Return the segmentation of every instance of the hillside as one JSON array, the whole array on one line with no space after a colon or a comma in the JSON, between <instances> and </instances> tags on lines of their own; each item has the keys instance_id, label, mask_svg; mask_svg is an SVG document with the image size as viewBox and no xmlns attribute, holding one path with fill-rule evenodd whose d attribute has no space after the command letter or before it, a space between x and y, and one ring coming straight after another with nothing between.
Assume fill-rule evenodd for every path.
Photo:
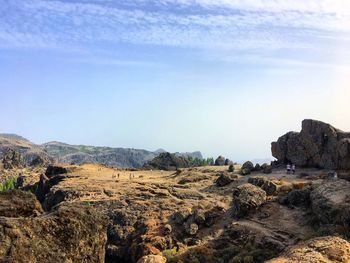
<instances>
[{"instance_id":1,"label":"hillside","mask_svg":"<svg viewBox=\"0 0 350 263\"><path fill-rule=\"evenodd\" d=\"M24 165L30 165L39 159L40 159L47 163L53 160L40 146L33 143L23 137L13 134L0 134L0 159L2 159L4 154L8 149L12 149L22 154Z\"/></svg>"},{"instance_id":2,"label":"hillside","mask_svg":"<svg viewBox=\"0 0 350 263\"><path fill-rule=\"evenodd\" d=\"M147 162L159 155L159 153L164 152L164 150L160 149L156 151L151 151L140 149L124 148L101 147L81 145L71 145L64 143L55 141L37 145L18 135L12 134L0 134L0 159L4 151L9 148L19 151L24 157L26 164L29 165L35 158L39 156L45 159L48 159L54 162L65 163L69 164L73 163L77 164L90 163L103 164L111 166L127 168L140 168ZM176 153L176 155L183 156L190 156L194 158L202 158L202 154L199 151L191 153Z\"/></svg>"},{"instance_id":3,"label":"hillside","mask_svg":"<svg viewBox=\"0 0 350 263\"><path fill-rule=\"evenodd\" d=\"M304 140L292 140L289 136L286 145L283 137L273 144L273 150L278 149L286 157L267 165L254 165L250 160L241 165L225 165L189 167L187 159L168 153L161 153L143 169L132 170L96 164L64 165L12 168L12 179L0 184L0 262L35 262L166 263L194 262L207 263L247 263L326 262L349 263L350 253L350 204L349 200L350 182L350 169L333 170L317 167L311 161L305 166L296 166L295 172L286 172L285 165L297 156L303 156L311 149L316 149L313 156L331 153L328 160L339 160L338 164L346 164L350 159L350 148L346 147L339 152L330 150L339 148L334 146L348 146L349 138L338 138L339 131L323 123L311 120L303 121L303 133L292 135ZM82 153L93 157L118 150L114 148L75 146L54 142L45 145L58 156ZM9 141L19 145L36 148L36 146L20 140ZM337 132L327 141L321 141L328 130ZM306 141L309 148L293 147ZM0 168L0 174L8 171ZM123 149L133 151L141 150Z\"/></svg>"}]
</instances>

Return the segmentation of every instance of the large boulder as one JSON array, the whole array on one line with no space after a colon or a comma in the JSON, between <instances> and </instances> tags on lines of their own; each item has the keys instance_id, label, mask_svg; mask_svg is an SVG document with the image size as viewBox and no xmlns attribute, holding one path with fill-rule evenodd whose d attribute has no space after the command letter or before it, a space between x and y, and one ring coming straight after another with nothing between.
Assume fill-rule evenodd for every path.
<instances>
[{"instance_id":1,"label":"large boulder","mask_svg":"<svg viewBox=\"0 0 350 263\"><path fill-rule=\"evenodd\" d=\"M45 175L50 178L50 177L61 174L65 174L68 173L68 169L67 168L63 166L53 165L49 165L46 170Z\"/></svg>"},{"instance_id":2,"label":"large boulder","mask_svg":"<svg viewBox=\"0 0 350 263\"><path fill-rule=\"evenodd\" d=\"M232 181L233 183L233 179L228 175L223 173L223 174L220 175L216 181L217 182L215 182L218 187L222 187L227 185L231 183Z\"/></svg>"},{"instance_id":3,"label":"large boulder","mask_svg":"<svg viewBox=\"0 0 350 263\"><path fill-rule=\"evenodd\" d=\"M343 180L339 179L337 180L331 180L327 182L322 184L312 191L310 195L311 204L313 212L319 221L321 225L340 225L346 229L350 230L350 182Z\"/></svg>"},{"instance_id":4,"label":"large boulder","mask_svg":"<svg viewBox=\"0 0 350 263\"><path fill-rule=\"evenodd\" d=\"M264 191L260 188L249 183L241 185L234 189L233 194L233 215L238 218L239 218L243 217L247 215L252 211L256 209L266 202L266 192Z\"/></svg>"},{"instance_id":5,"label":"large boulder","mask_svg":"<svg viewBox=\"0 0 350 263\"><path fill-rule=\"evenodd\" d=\"M309 188L305 188L303 189L294 189L287 194L287 195L280 198L279 201L281 204L289 206L304 207L309 207L311 202L310 199L310 195L311 191Z\"/></svg>"},{"instance_id":6,"label":"large boulder","mask_svg":"<svg viewBox=\"0 0 350 263\"><path fill-rule=\"evenodd\" d=\"M233 161L229 160L231 159L226 159L225 161L225 165L234 165Z\"/></svg>"},{"instance_id":7,"label":"large boulder","mask_svg":"<svg viewBox=\"0 0 350 263\"><path fill-rule=\"evenodd\" d=\"M254 167L255 168L253 163L249 161L245 162L242 166L242 169L249 169L250 171L254 171Z\"/></svg>"},{"instance_id":8,"label":"large boulder","mask_svg":"<svg viewBox=\"0 0 350 263\"><path fill-rule=\"evenodd\" d=\"M100 262L104 262L105 258L106 232L106 220L101 215L91 208L77 205L62 206L56 211L50 214L31 218L14 218L0 217L0 262Z\"/></svg>"},{"instance_id":9,"label":"large boulder","mask_svg":"<svg viewBox=\"0 0 350 263\"><path fill-rule=\"evenodd\" d=\"M190 167L190 163L188 159L188 158L181 156L177 156L177 155L166 152L160 154L152 160L145 164L143 168L150 169L166 170L171 171L176 170L179 168L185 168Z\"/></svg>"},{"instance_id":10,"label":"large boulder","mask_svg":"<svg viewBox=\"0 0 350 263\"><path fill-rule=\"evenodd\" d=\"M304 263L315 262L326 263L330 262L343 263L348 263L350 258L350 243L347 241L339 237L330 236L326 236L313 239L290 248L281 256L277 258L267 261L267 263Z\"/></svg>"},{"instance_id":11,"label":"large boulder","mask_svg":"<svg viewBox=\"0 0 350 263\"><path fill-rule=\"evenodd\" d=\"M278 193L278 185L274 182L268 179L268 178L258 176L256 177L252 177L248 179L248 183L250 183L261 188L261 189L265 191L268 196L275 195Z\"/></svg>"},{"instance_id":12,"label":"large boulder","mask_svg":"<svg viewBox=\"0 0 350 263\"><path fill-rule=\"evenodd\" d=\"M221 166L225 165L225 161L226 161L225 157L221 156L219 156L215 161L215 165L217 166Z\"/></svg>"},{"instance_id":13,"label":"large boulder","mask_svg":"<svg viewBox=\"0 0 350 263\"><path fill-rule=\"evenodd\" d=\"M271 147L273 156L281 163L292 163L298 166L311 167L315 167L331 169L350 169L350 133L341 131L333 127L329 124L313 120L304 120L302 123L302 128L301 132L289 132L278 139L277 142L273 142Z\"/></svg>"},{"instance_id":14,"label":"large boulder","mask_svg":"<svg viewBox=\"0 0 350 263\"><path fill-rule=\"evenodd\" d=\"M0 216L5 217L34 217L39 215L43 213L41 205L34 194L18 190L12 190L10 191L0 192Z\"/></svg>"}]
</instances>

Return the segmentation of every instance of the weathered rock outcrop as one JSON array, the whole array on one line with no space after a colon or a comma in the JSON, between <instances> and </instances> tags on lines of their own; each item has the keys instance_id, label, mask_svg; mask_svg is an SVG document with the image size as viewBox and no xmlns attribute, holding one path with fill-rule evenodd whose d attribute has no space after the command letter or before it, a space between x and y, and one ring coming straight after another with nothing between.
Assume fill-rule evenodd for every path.
<instances>
[{"instance_id":1,"label":"weathered rock outcrop","mask_svg":"<svg viewBox=\"0 0 350 263\"><path fill-rule=\"evenodd\" d=\"M9 169L20 168L24 165L22 156L19 152L12 149L6 149L3 154L3 157L2 161L4 169Z\"/></svg>"},{"instance_id":2,"label":"weathered rock outcrop","mask_svg":"<svg viewBox=\"0 0 350 263\"><path fill-rule=\"evenodd\" d=\"M281 256L277 258L267 261L267 263L306 263L313 262L326 263L330 262L339 263L348 263L350 258L350 243L343 239L338 237L329 236L312 239L306 242L298 245L289 249Z\"/></svg>"},{"instance_id":3,"label":"weathered rock outcrop","mask_svg":"<svg viewBox=\"0 0 350 263\"><path fill-rule=\"evenodd\" d=\"M105 256L106 232L105 219L91 208L75 205L59 207L58 210L48 215L28 218L16 218L0 217L0 261L3 262L99 262L104 262Z\"/></svg>"},{"instance_id":4,"label":"weathered rock outcrop","mask_svg":"<svg viewBox=\"0 0 350 263\"><path fill-rule=\"evenodd\" d=\"M233 213L235 217L240 218L245 216L249 214L249 212L253 211L266 202L266 192L261 189L260 188L249 183L238 186L235 190L234 188L233 197Z\"/></svg>"},{"instance_id":5,"label":"weathered rock outcrop","mask_svg":"<svg viewBox=\"0 0 350 263\"><path fill-rule=\"evenodd\" d=\"M290 132L279 138L277 142L272 142L272 154L279 162L288 163L293 163L298 166L311 167L315 167L331 169L350 169L350 133L344 132L337 129L328 124L319 121L311 120L304 120L302 123L302 129L300 133L296 132Z\"/></svg>"},{"instance_id":6,"label":"weathered rock outcrop","mask_svg":"<svg viewBox=\"0 0 350 263\"><path fill-rule=\"evenodd\" d=\"M350 182L344 180L338 179L340 180L331 180L321 185L311 192L310 196L312 209L315 215L319 221L321 225L340 225L350 230Z\"/></svg>"},{"instance_id":7,"label":"weathered rock outcrop","mask_svg":"<svg viewBox=\"0 0 350 263\"><path fill-rule=\"evenodd\" d=\"M68 169L66 167L54 165L49 165L46 170L45 175L50 178L51 177L55 175L64 174L68 173Z\"/></svg>"},{"instance_id":8,"label":"weathered rock outcrop","mask_svg":"<svg viewBox=\"0 0 350 263\"><path fill-rule=\"evenodd\" d=\"M46 152L42 150L39 146L32 143L26 139L20 136L12 134L0 134L0 159L6 159L4 163L10 164L10 167L4 169L11 169L11 167L18 167L18 165L23 166L42 166L46 165L52 161L52 160ZM13 153L9 155L9 149Z\"/></svg>"},{"instance_id":9,"label":"weathered rock outcrop","mask_svg":"<svg viewBox=\"0 0 350 263\"><path fill-rule=\"evenodd\" d=\"M255 176L257 177L252 177L248 179L248 183L250 183L261 188L265 191L267 195L274 195L278 193L278 185L274 182L271 180L270 180L267 178L259 176Z\"/></svg>"},{"instance_id":10,"label":"weathered rock outcrop","mask_svg":"<svg viewBox=\"0 0 350 263\"><path fill-rule=\"evenodd\" d=\"M179 168L185 168L190 166L190 164L187 158L166 152L167 153L162 153L158 156L156 157L152 160L147 163L144 167L148 169L155 169L173 171L171 170L176 170Z\"/></svg>"},{"instance_id":11,"label":"weathered rock outcrop","mask_svg":"<svg viewBox=\"0 0 350 263\"><path fill-rule=\"evenodd\" d=\"M36 198L34 194L18 190L12 190L10 191L0 192L0 216L3 217L34 217L39 215L43 213L42 207Z\"/></svg>"}]
</instances>

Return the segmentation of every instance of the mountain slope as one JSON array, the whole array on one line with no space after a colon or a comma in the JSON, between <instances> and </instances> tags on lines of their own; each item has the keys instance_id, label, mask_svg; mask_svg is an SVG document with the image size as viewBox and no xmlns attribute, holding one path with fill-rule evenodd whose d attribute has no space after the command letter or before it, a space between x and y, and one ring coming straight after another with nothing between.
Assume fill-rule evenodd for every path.
<instances>
[{"instance_id":1,"label":"mountain slope","mask_svg":"<svg viewBox=\"0 0 350 263\"><path fill-rule=\"evenodd\" d=\"M25 162L28 166L36 157L40 156L46 160L49 159L52 161L62 163L73 163L77 164L90 163L95 163L127 168L140 168L147 162L148 162L166 150L160 149L154 152L141 149L124 148L101 147L82 145L72 145L56 141L45 143L41 145L37 145L22 137L15 134L0 134L0 159L2 159L3 153L9 148L13 149L20 152L24 156ZM201 152L186 153L175 153L176 155L197 158L202 158Z\"/></svg>"},{"instance_id":2,"label":"mountain slope","mask_svg":"<svg viewBox=\"0 0 350 263\"><path fill-rule=\"evenodd\" d=\"M8 149L12 149L16 151L21 153L25 165L31 165L39 158L45 162L49 162L52 161L51 157L38 145L34 144L28 140L20 136L13 134L0 134L0 161L3 157L4 153L8 151Z\"/></svg>"}]
</instances>

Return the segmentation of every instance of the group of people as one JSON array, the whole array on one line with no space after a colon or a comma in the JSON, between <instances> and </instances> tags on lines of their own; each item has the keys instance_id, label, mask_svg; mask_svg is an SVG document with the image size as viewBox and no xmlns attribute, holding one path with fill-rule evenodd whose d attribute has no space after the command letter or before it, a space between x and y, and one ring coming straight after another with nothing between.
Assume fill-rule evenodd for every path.
<instances>
[{"instance_id":1,"label":"group of people","mask_svg":"<svg viewBox=\"0 0 350 263\"><path fill-rule=\"evenodd\" d=\"M287 170L287 174L293 173L294 174L295 174L296 168L295 164L290 164L288 163L286 168Z\"/></svg>"}]
</instances>

